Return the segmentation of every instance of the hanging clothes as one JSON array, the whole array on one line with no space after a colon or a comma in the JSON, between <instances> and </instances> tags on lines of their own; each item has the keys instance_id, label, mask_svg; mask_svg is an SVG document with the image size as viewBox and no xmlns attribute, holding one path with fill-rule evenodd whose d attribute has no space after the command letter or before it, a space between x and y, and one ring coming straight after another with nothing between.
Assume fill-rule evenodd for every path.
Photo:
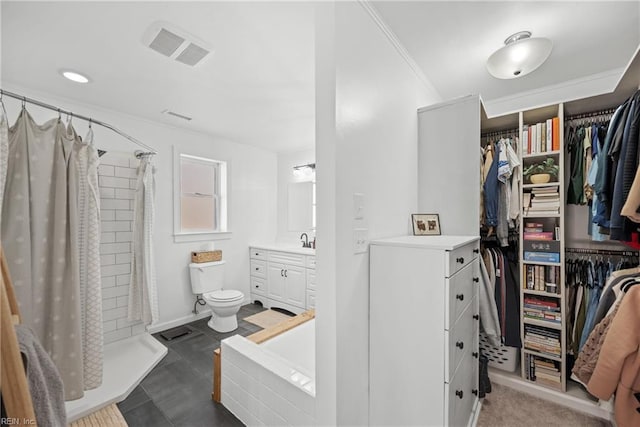
<instances>
[{"instance_id":1,"label":"hanging clothes","mask_svg":"<svg viewBox=\"0 0 640 427\"><path fill-rule=\"evenodd\" d=\"M152 238L155 214L155 169L152 164L149 156L142 156L137 172L137 179L134 203L134 221L133 252L132 267L129 290L128 313L128 321L142 320L145 325L153 324L158 321L158 302Z\"/></svg>"},{"instance_id":2,"label":"hanging clothes","mask_svg":"<svg viewBox=\"0 0 640 427\"><path fill-rule=\"evenodd\" d=\"M491 281L489 273L485 264L484 257L479 258L481 276L480 274L481 285L479 289L479 303L480 325L482 330L491 344L496 347L500 347L501 341L500 322L494 296L495 291ZM492 279L495 280L495 274Z\"/></svg>"},{"instance_id":3,"label":"hanging clothes","mask_svg":"<svg viewBox=\"0 0 640 427\"><path fill-rule=\"evenodd\" d=\"M24 323L32 329L56 365L63 379L66 401L83 397L84 383L82 361L82 344L80 320L80 281L78 265L77 225L78 215L74 180L78 173L73 151L76 139L68 136L64 124L58 119L51 120L42 125L37 125L24 107L14 126L9 129L9 158L2 216L2 234L3 246L13 279L16 293Z\"/></svg>"}]
</instances>

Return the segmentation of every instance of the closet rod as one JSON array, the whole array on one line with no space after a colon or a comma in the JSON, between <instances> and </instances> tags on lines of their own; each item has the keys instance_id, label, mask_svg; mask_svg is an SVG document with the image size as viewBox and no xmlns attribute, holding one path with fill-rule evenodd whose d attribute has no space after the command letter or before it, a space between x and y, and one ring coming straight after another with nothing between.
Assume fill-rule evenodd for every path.
<instances>
[{"instance_id":1,"label":"closet rod","mask_svg":"<svg viewBox=\"0 0 640 427\"><path fill-rule=\"evenodd\" d=\"M519 128L514 128L514 129L503 130L499 131L494 131L488 132L484 134L481 134L481 138L491 137L496 136L513 135L517 135L519 132Z\"/></svg>"},{"instance_id":2,"label":"closet rod","mask_svg":"<svg viewBox=\"0 0 640 427\"><path fill-rule=\"evenodd\" d=\"M610 108L612 109L607 109L599 111L584 113L578 114L571 116L565 117L564 121L569 121L578 119L591 118L600 116L604 116L611 115L615 112L616 108Z\"/></svg>"},{"instance_id":3,"label":"closet rod","mask_svg":"<svg viewBox=\"0 0 640 427\"><path fill-rule=\"evenodd\" d=\"M0 89L0 102L3 95L22 101L23 107L27 103L33 104L59 113L68 115L73 118L81 119L89 122L89 125L96 124L104 127L116 133L135 144L147 150L149 155L150 154L156 155L158 153L151 147L145 144L107 123L88 117L76 114L70 111L64 110L58 107L27 97L8 91Z\"/></svg>"},{"instance_id":4,"label":"closet rod","mask_svg":"<svg viewBox=\"0 0 640 427\"><path fill-rule=\"evenodd\" d=\"M638 253L634 251L616 250L603 250L599 249L579 248L565 248L565 253L585 254L600 255L623 256L630 256L637 257Z\"/></svg>"}]
</instances>

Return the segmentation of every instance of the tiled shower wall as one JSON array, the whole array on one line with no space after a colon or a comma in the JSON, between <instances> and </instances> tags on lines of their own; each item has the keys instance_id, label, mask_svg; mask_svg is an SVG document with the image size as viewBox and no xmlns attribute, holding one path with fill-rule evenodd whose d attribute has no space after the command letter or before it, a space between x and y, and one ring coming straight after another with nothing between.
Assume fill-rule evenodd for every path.
<instances>
[{"instance_id":1,"label":"tiled shower wall","mask_svg":"<svg viewBox=\"0 0 640 427\"><path fill-rule=\"evenodd\" d=\"M108 152L101 157L98 173L101 202L101 242L100 246L101 262L104 343L108 343L144 332L145 328L141 322L128 322L127 317L128 298L131 268L134 194L136 182L136 169L139 161L131 155Z\"/></svg>"}]
</instances>

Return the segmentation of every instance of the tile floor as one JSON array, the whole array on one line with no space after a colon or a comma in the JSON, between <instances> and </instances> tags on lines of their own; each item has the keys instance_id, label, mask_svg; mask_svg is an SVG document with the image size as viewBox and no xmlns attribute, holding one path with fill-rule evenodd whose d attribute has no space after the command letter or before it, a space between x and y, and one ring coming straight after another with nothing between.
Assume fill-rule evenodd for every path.
<instances>
[{"instance_id":1,"label":"tile floor","mask_svg":"<svg viewBox=\"0 0 640 427\"><path fill-rule=\"evenodd\" d=\"M220 404L211 401L213 370L213 350L219 347L221 340L234 334L249 335L262 329L241 319L264 310L260 305L249 304L242 307L238 314L239 329L230 333L222 334L214 331L207 326L208 318L186 324L193 333L168 341L156 333L154 337L168 347L168 354L127 398L117 405L130 427L144 427L148 426L159 427L239 426L243 425L236 417Z\"/></svg>"}]
</instances>

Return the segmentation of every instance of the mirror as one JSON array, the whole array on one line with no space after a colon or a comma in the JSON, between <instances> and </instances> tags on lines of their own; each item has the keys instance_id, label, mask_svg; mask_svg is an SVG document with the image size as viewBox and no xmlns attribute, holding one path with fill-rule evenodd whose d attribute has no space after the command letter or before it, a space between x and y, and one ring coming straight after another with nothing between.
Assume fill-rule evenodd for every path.
<instances>
[{"instance_id":1,"label":"mirror","mask_svg":"<svg viewBox=\"0 0 640 427\"><path fill-rule=\"evenodd\" d=\"M313 185L312 181L304 182L289 183L288 190L288 231L308 231L312 229Z\"/></svg>"}]
</instances>

